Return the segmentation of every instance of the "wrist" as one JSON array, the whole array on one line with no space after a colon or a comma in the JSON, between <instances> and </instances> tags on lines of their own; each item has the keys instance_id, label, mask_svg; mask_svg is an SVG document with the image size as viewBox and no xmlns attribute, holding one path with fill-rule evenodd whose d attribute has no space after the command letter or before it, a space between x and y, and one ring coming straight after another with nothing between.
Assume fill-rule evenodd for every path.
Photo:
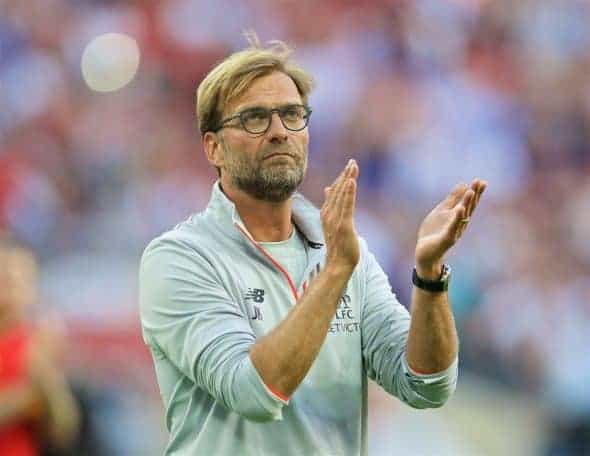
<instances>
[{"instance_id":1,"label":"wrist","mask_svg":"<svg viewBox=\"0 0 590 456\"><path fill-rule=\"evenodd\" d=\"M451 268L447 265L442 265L441 272L438 278L433 280L424 278L419 275L416 268L413 269L412 276L412 281L413 285L420 289L430 292L434 292L437 293L442 292L446 292L448 289L451 273Z\"/></svg>"},{"instance_id":2,"label":"wrist","mask_svg":"<svg viewBox=\"0 0 590 456\"><path fill-rule=\"evenodd\" d=\"M439 262L429 265L427 265L416 263L416 271L419 277L424 280L431 281L436 281L440 280L443 268L443 262L437 263Z\"/></svg>"},{"instance_id":3,"label":"wrist","mask_svg":"<svg viewBox=\"0 0 590 456\"><path fill-rule=\"evenodd\" d=\"M343 280L348 281L355 268L349 265L335 262L328 261L325 266L323 270L330 280Z\"/></svg>"}]
</instances>

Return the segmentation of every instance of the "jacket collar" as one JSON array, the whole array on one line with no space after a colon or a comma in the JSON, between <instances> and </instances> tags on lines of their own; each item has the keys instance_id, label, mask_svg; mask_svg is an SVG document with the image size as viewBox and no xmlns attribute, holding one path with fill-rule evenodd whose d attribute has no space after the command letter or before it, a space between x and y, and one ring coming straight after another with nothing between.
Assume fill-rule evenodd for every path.
<instances>
[{"instance_id":1,"label":"jacket collar","mask_svg":"<svg viewBox=\"0 0 590 456\"><path fill-rule=\"evenodd\" d=\"M292 198L292 220L308 241L311 247L318 248L324 244L324 240L320 217L319 210L299 192L295 192ZM233 233L240 235L237 225L251 236L244 225L233 202L225 195L221 188L219 179L214 184L212 189L211 198L207 207L206 211L212 213L224 228L229 226Z\"/></svg>"}]
</instances>

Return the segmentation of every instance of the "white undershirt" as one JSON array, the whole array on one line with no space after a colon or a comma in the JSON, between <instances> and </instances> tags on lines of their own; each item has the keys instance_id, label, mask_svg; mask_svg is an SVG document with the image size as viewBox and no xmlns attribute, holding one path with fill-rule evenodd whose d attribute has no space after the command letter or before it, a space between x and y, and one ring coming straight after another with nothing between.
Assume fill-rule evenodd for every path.
<instances>
[{"instance_id":1,"label":"white undershirt","mask_svg":"<svg viewBox=\"0 0 590 456\"><path fill-rule=\"evenodd\" d=\"M303 274L307 266L307 253L303 236L295 226L290 238L286 240L277 242L258 242L289 274L296 287L297 287L303 278Z\"/></svg>"}]
</instances>

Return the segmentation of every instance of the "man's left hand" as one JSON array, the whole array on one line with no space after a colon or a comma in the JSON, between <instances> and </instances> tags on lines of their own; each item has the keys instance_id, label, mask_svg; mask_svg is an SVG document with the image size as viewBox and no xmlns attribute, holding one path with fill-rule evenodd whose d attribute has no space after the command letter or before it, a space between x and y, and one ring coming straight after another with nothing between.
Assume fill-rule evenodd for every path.
<instances>
[{"instance_id":1,"label":"man's left hand","mask_svg":"<svg viewBox=\"0 0 590 456\"><path fill-rule=\"evenodd\" d=\"M487 182L476 178L469 187L463 183L457 185L448 196L433 209L425 218L419 228L417 244L415 252L416 267L418 275L422 278L428 280L438 280L441 273L444 255L460 238L464 232L477 205L483 192L487 186Z\"/></svg>"}]
</instances>

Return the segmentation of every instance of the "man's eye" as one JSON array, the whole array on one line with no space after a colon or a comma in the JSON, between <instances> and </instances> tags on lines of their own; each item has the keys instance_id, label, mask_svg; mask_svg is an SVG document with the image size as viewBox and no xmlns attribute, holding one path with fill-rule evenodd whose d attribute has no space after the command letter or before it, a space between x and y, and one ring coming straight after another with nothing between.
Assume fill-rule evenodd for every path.
<instances>
[{"instance_id":1,"label":"man's eye","mask_svg":"<svg viewBox=\"0 0 590 456\"><path fill-rule=\"evenodd\" d=\"M267 114L266 111L262 110L254 110L250 111L245 111L242 115L245 121L255 121L262 120L267 118Z\"/></svg>"},{"instance_id":2,"label":"man's eye","mask_svg":"<svg viewBox=\"0 0 590 456\"><path fill-rule=\"evenodd\" d=\"M293 119L297 119L304 118L305 116L305 111L303 108L299 107L289 107L283 111L283 116L287 118Z\"/></svg>"}]
</instances>

